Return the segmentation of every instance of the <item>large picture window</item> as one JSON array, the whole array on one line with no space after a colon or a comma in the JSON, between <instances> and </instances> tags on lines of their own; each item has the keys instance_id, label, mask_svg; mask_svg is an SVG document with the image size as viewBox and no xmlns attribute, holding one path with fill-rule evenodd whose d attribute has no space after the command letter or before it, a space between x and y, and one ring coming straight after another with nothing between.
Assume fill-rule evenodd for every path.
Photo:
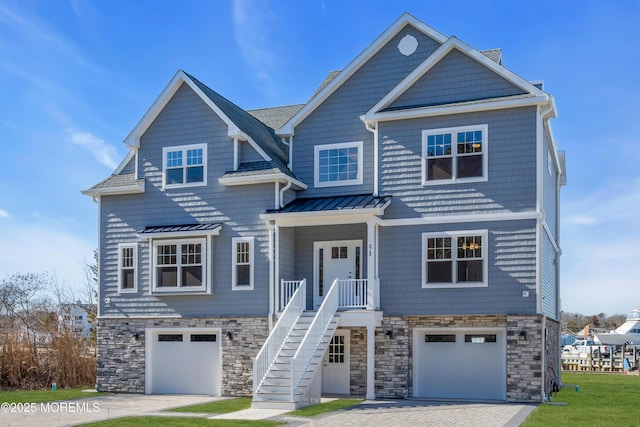
<instances>
[{"instance_id":1,"label":"large picture window","mask_svg":"<svg viewBox=\"0 0 640 427\"><path fill-rule=\"evenodd\" d=\"M477 125L464 127L427 130L422 131L423 157L423 185L429 185L456 182L482 181L487 179L487 147L488 125Z\"/></svg>"},{"instance_id":2,"label":"large picture window","mask_svg":"<svg viewBox=\"0 0 640 427\"><path fill-rule=\"evenodd\" d=\"M315 187L322 187L352 185L358 185L363 183L362 173L363 143L360 141L347 143L316 145L314 152L314 158L315 164L314 179Z\"/></svg>"},{"instance_id":3,"label":"large picture window","mask_svg":"<svg viewBox=\"0 0 640 427\"><path fill-rule=\"evenodd\" d=\"M487 286L487 256L486 252L487 236L487 231L466 231L462 232L423 233L423 281L422 286L426 288L443 287L472 287Z\"/></svg>"},{"instance_id":4,"label":"large picture window","mask_svg":"<svg viewBox=\"0 0 640 427\"><path fill-rule=\"evenodd\" d=\"M207 148L207 144L197 144L184 146L166 147L163 150L163 188L181 187L202 185L206 185L206 170Z\"/></svg>"},{"instance_id":5,"label":"large picture window","mask_svg":"<svg viewBox=\"0 0 640 427\"><path fill-rule=\"evenodd\" d=\"M153 242L153 254L154 290L159 292L205 290L206 266L205 239L201 239L159 240Z\"/></svg>"}]
</instances>

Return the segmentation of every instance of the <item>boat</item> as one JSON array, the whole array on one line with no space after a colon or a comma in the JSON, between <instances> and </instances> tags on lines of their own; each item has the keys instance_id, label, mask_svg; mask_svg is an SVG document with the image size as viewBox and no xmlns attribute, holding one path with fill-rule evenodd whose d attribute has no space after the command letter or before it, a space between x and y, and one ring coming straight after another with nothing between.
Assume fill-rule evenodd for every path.
<instances>
[{"instance_id":1,"label":"boat","mask_svg":"<svg viewBox=\"0 0 640 427\"><path fill-rule=\"evenodd\" d=\"M594 335L594 341L601 344L608 345L614 345L618 346L627 345L640 345L640 309L632 309L629 313L624 323L619 327L613 331L606 333L599 333Z\"/></svg>"}]
</instances>

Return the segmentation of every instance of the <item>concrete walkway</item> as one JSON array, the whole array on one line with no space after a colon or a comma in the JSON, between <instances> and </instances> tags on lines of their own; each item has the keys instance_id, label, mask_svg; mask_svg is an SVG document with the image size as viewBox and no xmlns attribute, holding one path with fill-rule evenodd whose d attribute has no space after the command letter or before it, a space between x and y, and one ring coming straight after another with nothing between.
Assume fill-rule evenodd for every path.
<instances>
[{"instance_id":1,"label":"concrete walkway","mask_svg":"<svg viewBox=\"0 0 640 427\"><path fill-rule=\"evenodd\" d=\"M211 402L226 399L221 397L184 395L152 395L130 394L108 394L72 400L55 402L48 402L19 405L7 408L4 404L0 413L0 426L7 427L24 427L28 426L41 427L53 427L70 426L122 417L148 415L157 415L158 411L185 406Z\"/></svg>"},{"instance_id":2,"label":"concrete walkway","mask_svg":"<svg viewBox=\"0 0 640 427\"><path fill-rule=\"evenodd\" d=\"M15 427L48 427L75 426L93 422L131 416L157 415L173 417L207 417L211 419L230 419L251 420L264 419L277 420L285 423L289 426L375 427L384 426L430 426L517 427L535 409L535 405L495 403L458 403L411 400L366 401L354 407L311 419L286 415L286 411L278 410L250 409L222 415L161 412L174 408L223 400L227 398L207 396L172 395L108 394L74 400L33 404L26 406L15 406L13 412L4 405L0 415L0 426Z\"/></svg>"}]
</instances>

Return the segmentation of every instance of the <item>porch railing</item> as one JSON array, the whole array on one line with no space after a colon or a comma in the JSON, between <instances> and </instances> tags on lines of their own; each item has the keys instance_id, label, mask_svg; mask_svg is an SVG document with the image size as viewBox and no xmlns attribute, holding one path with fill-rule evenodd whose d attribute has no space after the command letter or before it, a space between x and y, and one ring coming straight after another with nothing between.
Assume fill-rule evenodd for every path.
<instances>
[{"instance_id":1,"label":"porch railing","mask_svg":"<svg viewBox=\"0 0 640 427\"><path fill-rule=\"evenodd\" d=\"M304 279L293 293L285 308L263 346L253 362L253 386L254 399L257 399L257 391L261 386L268 372L284 342L301 313L306 309L306 279Z\"/></svg>"},{"instance_id":2,"label":"porch railing","mask_svg":"<svg viewBox=\"0 0 640 427\"><path fill-rule=\"evenodd\" d=\"M278 311L282 311L286 306L292 297L295 292L299 287L302 281L289 281L281 280L281 284L279 293L278 298Z\"/></svg>"},{"instance_id":3,"label":"porch railing","mask_svg":"<svg viewBox=\"0 0 640 427\"><path fill-rule=\"evenodd\" d=\"M338 302L339 290L338 279L335 279L332 285L326 295L310 326L301 342L299 347L291 361L291 401L295 401L295 393L320 343L322 337L333 318L338 308Z\"/></svg>"},{"instance_id":4,"label":"porch railing","mask_svg":"<svg viewBox=\"0 0 640 427\"><path fill-rule=\"evenodd\" d=\"M370 288L370 284L368 279L340 279L338 282L338 309L345 309L371 308L370 304L373 300L372 292L376 291ZM282 280L281 282L278 300L278 311L282 311L300 285L301 281L288 281Z\"/></svg>"},{"instance_id":5,"label":"porch railing","mask_svg":"<svg viewBox=\"0 0 640 427\"><path fill-rule=\"evenodd\" d=\"M339 290L339 308L367 308L368 304L368 279L343 279L338 280Z\"/></svg>"}]
</instances>

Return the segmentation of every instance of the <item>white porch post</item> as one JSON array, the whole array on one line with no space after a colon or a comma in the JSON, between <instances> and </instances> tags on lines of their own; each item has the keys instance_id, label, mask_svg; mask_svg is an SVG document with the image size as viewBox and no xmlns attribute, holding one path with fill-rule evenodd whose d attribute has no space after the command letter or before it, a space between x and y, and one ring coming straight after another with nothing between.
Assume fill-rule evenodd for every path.
<instances>
[{"instance_id":1,"label":"white porch post","mask_svg":"<svg viewBox=\"0 0 640 427\"><path fill-rule=\"evenodd\" d=\"M366 400L375 400L375 325L371 324L367 326L367 379Z\"/></svg>"},{"instance_id":2,"label":"white porch post","mask_svg":"<svg viewBox=\"0 0 640 427\"><path fill-rule=\"evenodd\" d=\"M376 237L376 226L374 221L371 220L367 222L367 275L368 282L367 293L368 291L367 300L367 309L372 310L379 306L378 297L376 290L377 286L375 284L377 279L376 274L376 258L377 260L376 251L377 246Z\"/></svg>"},{"instance_id":3,"label":"white porch post","mask_svg":"<svg viewBox=\"0 0 640 427\"><path fill-rule=\"evenodd\" d=\"M280 227L276 224L274 230L275 243L274 268L274 272L275 278L274 282L275 288L275 304L276 306L275 311L277 312L280 308L281 294L280 266Z\"/></svg>"}]
</instances>

